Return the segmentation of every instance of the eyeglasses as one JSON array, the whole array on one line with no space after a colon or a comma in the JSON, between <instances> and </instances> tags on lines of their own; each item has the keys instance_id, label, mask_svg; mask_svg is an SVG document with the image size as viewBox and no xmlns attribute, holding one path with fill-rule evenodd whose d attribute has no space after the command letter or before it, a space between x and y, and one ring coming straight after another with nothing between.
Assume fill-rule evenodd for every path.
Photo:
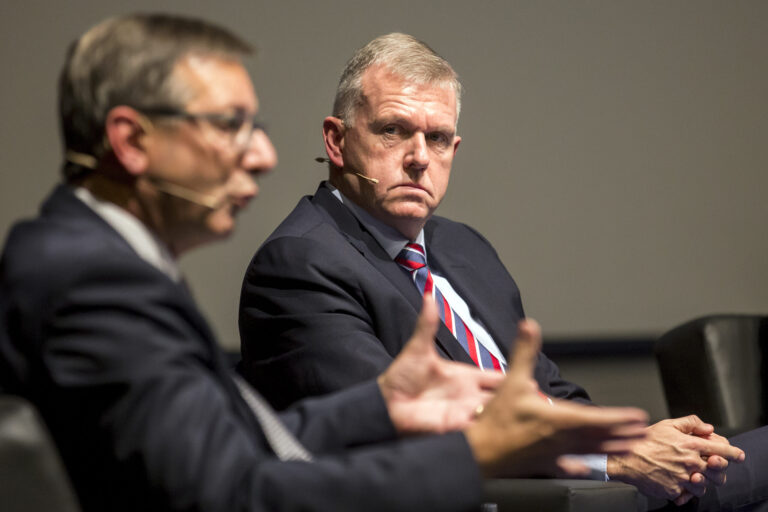
<instances>
[{"instance_id":1,"label":"eyeglasses","mask_svg":"<svg viewBox=\"0 0 768 512\"><path fill-rule=\"evenodd\" d=\"M199 113L192 113L184 110L167 107L157 107L153 108L136 108L147 117L155 117L176 118L191 121L205 121L229 138L229 142L235 150L244 150L248 148L254 132L258 130L266 132L266 123L255 114L251 114L239 109L230 114L209 112Z\"/></svg>"}]
</instances>

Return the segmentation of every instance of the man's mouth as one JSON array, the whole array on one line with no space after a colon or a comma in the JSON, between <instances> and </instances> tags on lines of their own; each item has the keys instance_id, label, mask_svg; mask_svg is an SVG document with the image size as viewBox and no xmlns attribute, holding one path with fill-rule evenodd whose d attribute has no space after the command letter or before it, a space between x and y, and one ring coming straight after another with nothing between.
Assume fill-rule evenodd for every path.
<instances>
[{"instance_id":1,"label":"man's mouth","mask_svg":"<svg viewBox=\"0 0 768 512\"><path fill-rule=\"evenodd\" d=\"M429 193L427 189L421 185L420 185L416 183L403 183L398 185L397 184L396 188L402 187L407 188L420 190L426 192L424 193Z\"/></svg>"}]
</instances>

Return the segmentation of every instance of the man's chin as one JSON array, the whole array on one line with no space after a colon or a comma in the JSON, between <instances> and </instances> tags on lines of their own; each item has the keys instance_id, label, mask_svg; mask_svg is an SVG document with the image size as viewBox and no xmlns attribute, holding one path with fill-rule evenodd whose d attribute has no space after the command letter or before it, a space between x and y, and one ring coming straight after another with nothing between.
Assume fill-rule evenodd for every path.
<instances>
[{"instance_id":1,"label":"man's chin","mask_svg":"<svg viewBox=\"0 0 768 512\"><path fill-rule=\"evenodd\" d=\"M228 222L218 222L215 226L210 226L206 234L204 245L212 243L223 241L229 238L235 231L236 223L234 218L230 218Z\"/></svg>"},{"instance_id":2,"label":"man's chin","mask_svg":"<svg viewBox=\"0 0 768 512\"><path fill-rule=\"evenodd\" d=\"M422 202L418 201L402 201L393 208L388 211L390 217L399 221L410 222L426 222L433 212L429 207Z\"/></svg>"}]
</instances>

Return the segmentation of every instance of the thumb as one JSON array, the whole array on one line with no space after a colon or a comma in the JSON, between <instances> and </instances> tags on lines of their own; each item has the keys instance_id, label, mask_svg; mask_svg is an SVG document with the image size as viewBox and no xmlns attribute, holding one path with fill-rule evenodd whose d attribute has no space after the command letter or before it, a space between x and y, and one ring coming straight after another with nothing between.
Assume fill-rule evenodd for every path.
<instances>
[{"instance_id":1,"label":"thumb","mask_svg":"<svg viewBox=\"0 0 768 512\"><path fill-rule=\"evenodd\" d=\"M541 329L539 325L535 320L529 319L522 319L518 325L518 332L510 358L511 359L508 373L514 373L524 375L529 378L533 373L533 369L541 346Z\"/></svg>"},{"instance_id":2,"label":"thumb","mask_svg":"<svg viewBox=\"0 0 768 512\"><path fill-rule=\"evenodd\" d=\"M419 315L415 329L406 348L410 350L424 351L433 350L434 344L434 340L438 327L440 321L436 305L431 294L425 293L423 298L422 309Z\"/></svg>"}]
</instances>

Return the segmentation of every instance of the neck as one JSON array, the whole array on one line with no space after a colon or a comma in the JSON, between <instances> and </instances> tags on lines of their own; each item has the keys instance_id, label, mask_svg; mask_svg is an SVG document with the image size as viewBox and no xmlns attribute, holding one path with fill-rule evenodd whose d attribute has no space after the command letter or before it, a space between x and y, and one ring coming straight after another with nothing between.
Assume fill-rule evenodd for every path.
<instances>
[{"instance_id":1,"label":"neck","mask_svg":"<svg viewBox=\"0 0 768 512\"><path fill-rule=\"evenodd\" d=\"M96 172L90 173L78 184L90 191L96 198L113 203L135 217L141 222L168 247L175 259L179 256L180 251L173 242L172 238L167 231L157 198L158 192L143 180L117 172L113 169L100 169Z\"/></svg>"},{"instance_id":2,"label":"neck","mask_svg":"<svg viewBox=\"0 0 768 512\"><path fill-rule=\"evenodd\" d=\"M410 241L415 242L421 230L423 229L425 222L420 220L418 221L410 221L399 219L393 223L390 223L386 221L383 221L394 228Z\"/></svg>"}]
</instances>

